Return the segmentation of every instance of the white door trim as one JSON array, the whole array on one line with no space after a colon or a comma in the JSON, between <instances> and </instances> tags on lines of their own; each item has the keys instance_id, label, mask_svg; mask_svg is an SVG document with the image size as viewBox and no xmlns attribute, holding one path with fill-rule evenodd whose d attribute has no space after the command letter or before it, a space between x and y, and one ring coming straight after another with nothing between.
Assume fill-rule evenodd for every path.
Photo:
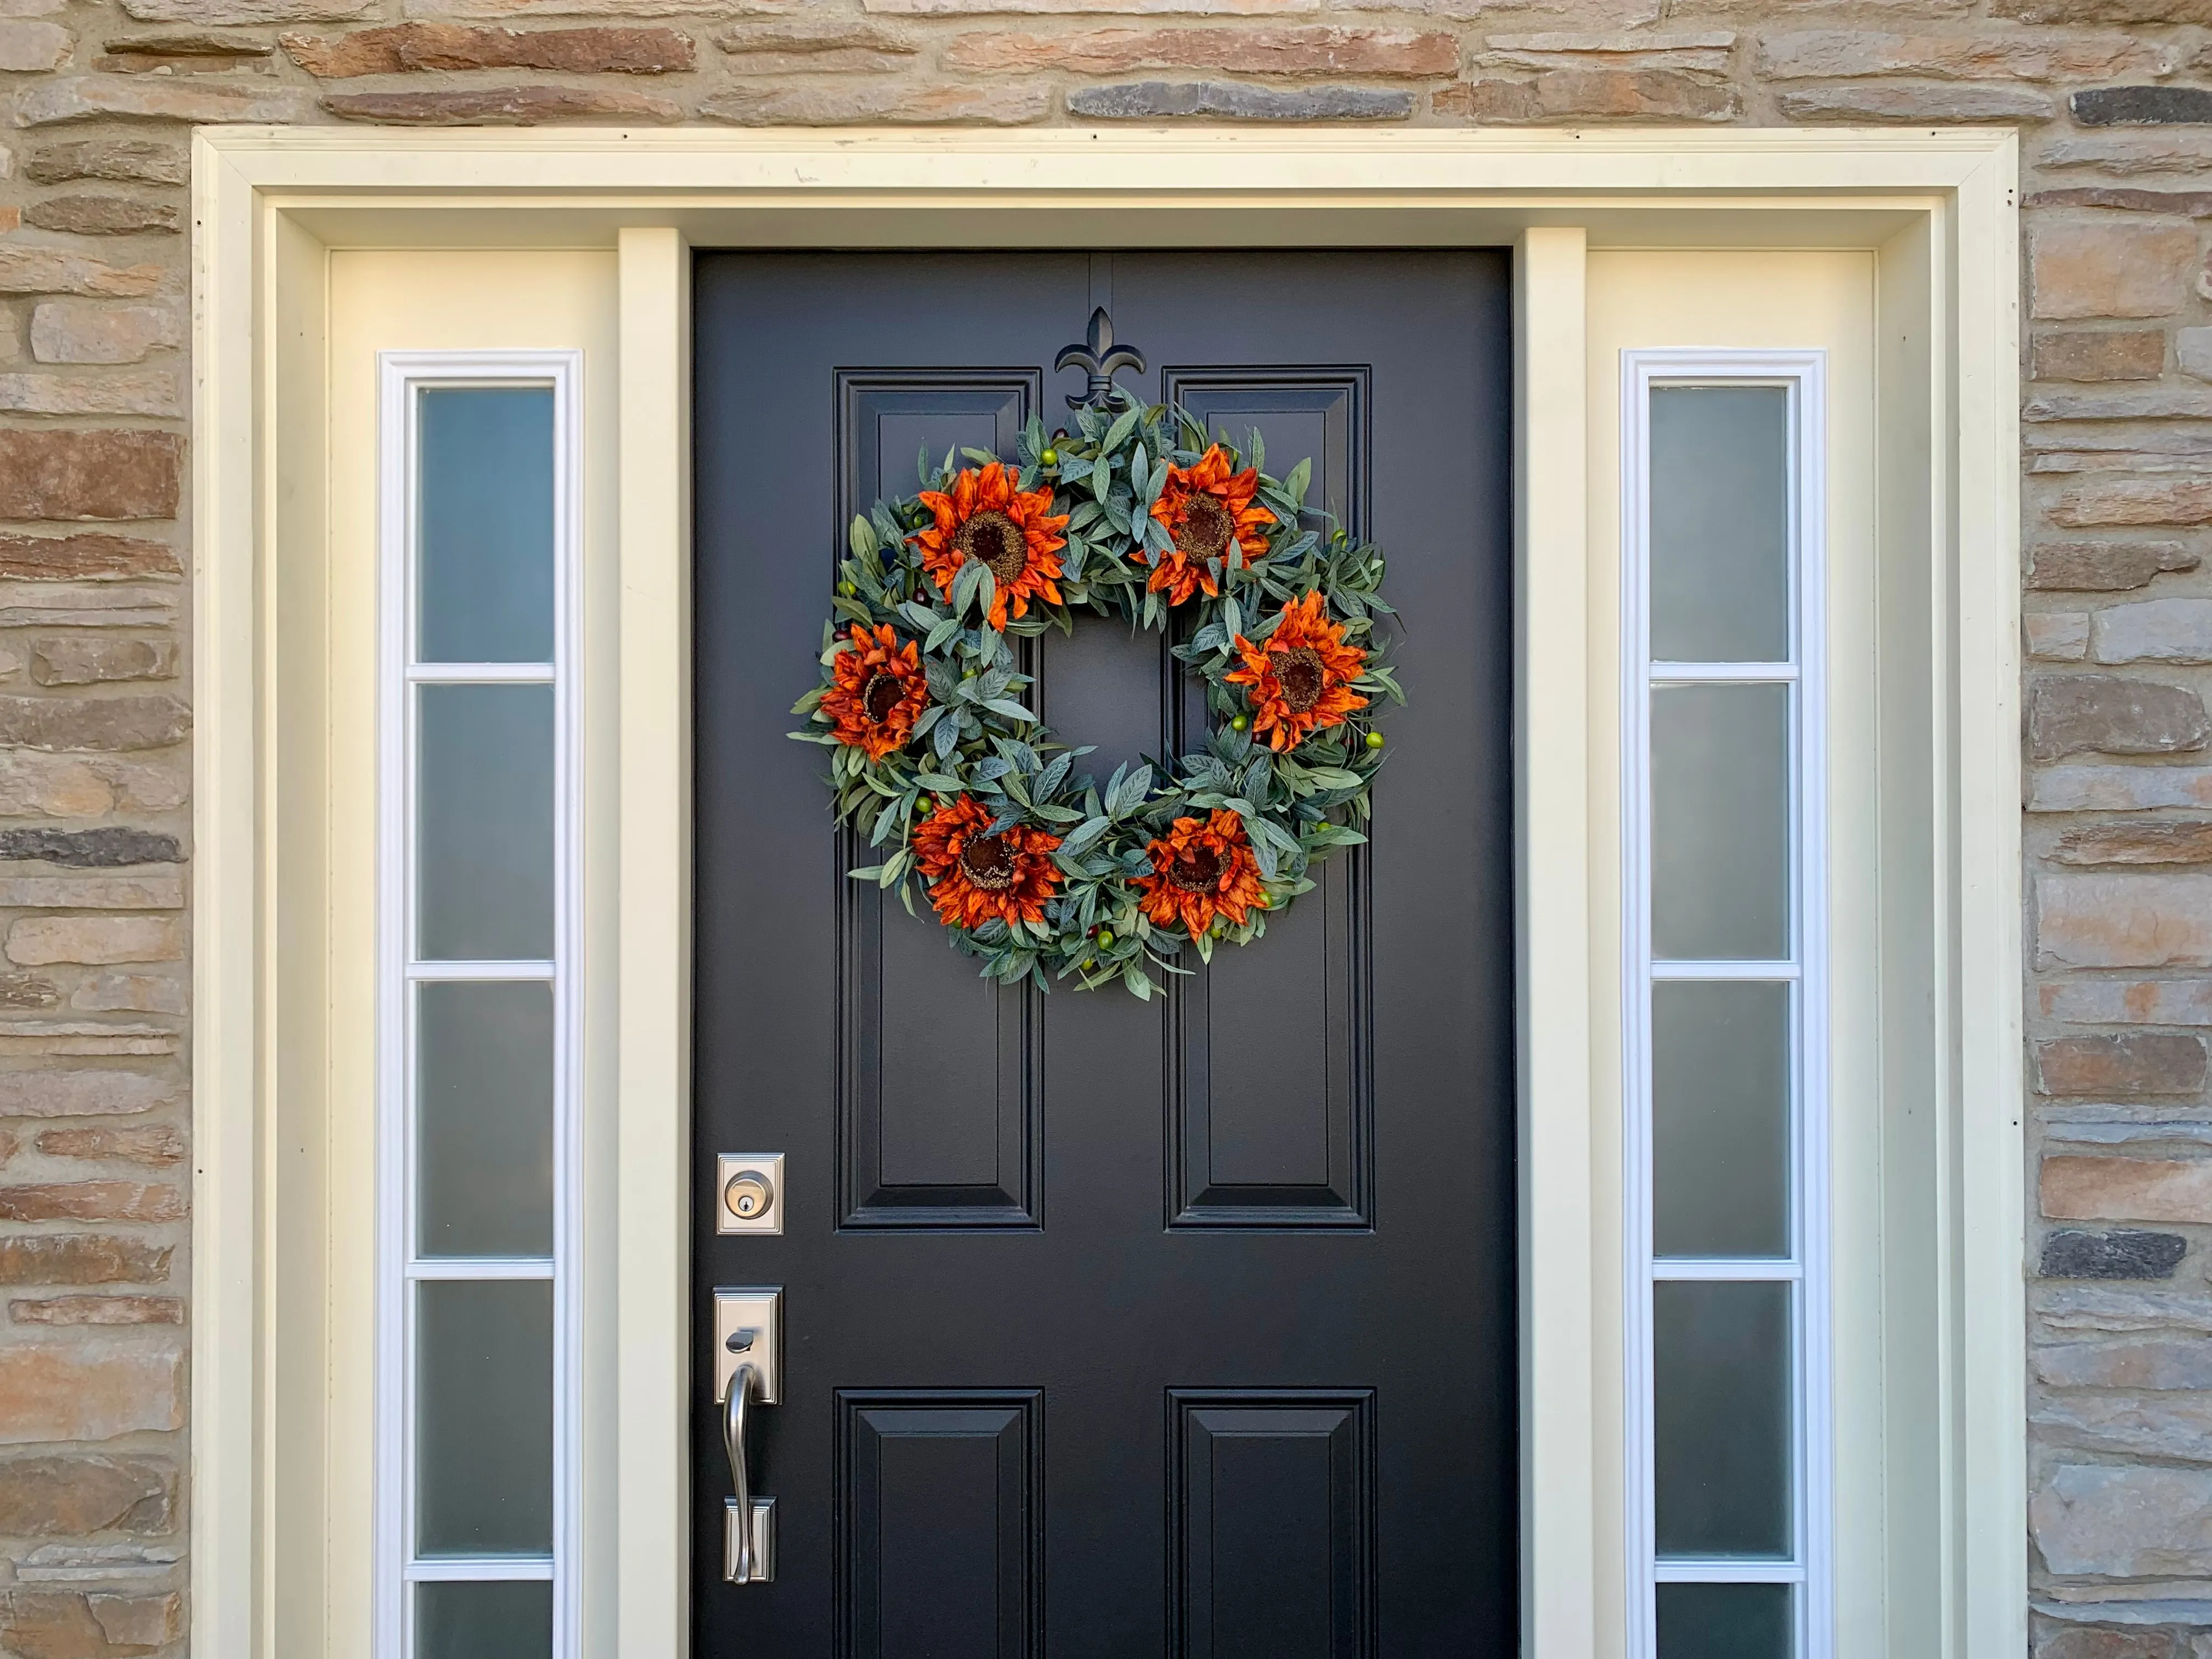
<instances>
[{"instance_id":1,"label":"white door trim","mask_svg":"<svg viewBox=\"0 0 2212 1659\"><path fill-rule=\"evenodd\" d=\"M1876 253L1884 313L1885 544L1927 579L1907 596L1933 634L1898 728L1949 783L1899 856L1925 867L1919 939L1935 1013L1902 1037L1889 1084L1936 1103L1942 1164L1911 1262L1937 1287L1924 1346L1905 1357L1898 1402L1930 1450L1924 1522L1936 1544L1925 1602L1891 1621L1897 1650L2015 1659L2026 1625L2017 719L2017 142L2010 132L1051 131L1006 134L204 129L195 140L196 993L193 1635L210 1651L246 1656L337 1649L316 1598L277 1569L280 1539L319 1536L337 1494L299 1465L294 1434L321 1417L328 1380L281 1335L287 1308L313 1287L287 1272L280 1146L319 1108L313 1032L328 1007L313 848L295 808L318 751L292 678L321 671L289 631L321 592L321 271L337 246L611 247L619 250L621 1435L611 1579L619 1652L656 1658L684 1651L687 1632L687 242L793 246L1516 243L1518 253L1524 1648L1548 1659L1619 1651L1620 1546L1599 1519L1619 1413L1599 1398L1619 1258L1595 1249L1592 1126L1617 1104L1593 1085L1591 1042L1616 1017L1617 967L1595 944L1595 903L1615 878L1593 870L1587 398L1581 268L1589 246L1865 246Z\"/></svg>"}]
</instances>

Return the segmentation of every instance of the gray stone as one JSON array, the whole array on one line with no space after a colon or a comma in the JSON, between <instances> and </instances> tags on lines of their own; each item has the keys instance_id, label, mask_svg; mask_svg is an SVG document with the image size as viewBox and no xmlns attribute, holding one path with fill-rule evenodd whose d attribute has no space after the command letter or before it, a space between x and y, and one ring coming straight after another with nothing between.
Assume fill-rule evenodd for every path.
<instances>
[{"instance_id":1,"label":"gray stone","mask_svg":"<svg viewBox=\"0 0 2212 1659\"><path fill-rule=\"evenodd\" d=\"M2212 419L2212 393L2190 390L2168 392L2140 392L2115 394L2077 393L2045 394L2028 400L2022 407L2022 418L2032 421L2112 421L2151 419Z\"/></svg>"},{"instance_id":2,"label":"gray stone","mask_svg":"<svg viewBox=\"0 0 2212 1659\"><path fill-rule=\"evenodd\" d=\"M2174 1659L2172 1640L2163 1632L2098 1630L2077 1626L2060 1626L2038 1630L2032 1651L2034 1659Z\"/></svg>"},{"instance_id":3,"label":"gray stone","mask_svg":"<svg viewBox=\"0 0 2212 1659\"><path fill-rule=\"evenodd\" d=\"M2031 1350L2033 1369L2038 1379L2048 1386L2194 1391L2212 1389L2212 1347L2197 1337L2166 1336L2039 1346Z\"/></svg>"},{"instance_id":4,"label":"gray stone","mask_svg":"<svg viewBox=\"0 0 2212 1659\"><path fill-rule=\"evenodd\" d=\"M2184 373L2198 379L2212 380L2212 327L2181 328L2174 336L2177 364Z\"/></svg>"},{"instance_id":5,"label":"gray stone","mask_svg":"<svg viewBox=\"0 0 2212 1659\"><path fill-rule=\"evenodd\" d=\"M2089 1285L2033 1286L2030 1296L2036 1316L2052 1331L2071 1334L2115 1334L2184 1330L2201 1335L2212 1335L2212 1301L2159 1291L2122 1290Z\"/></svg>"},{"instance_id":6,"label":"gray stone","mask_svg":"<svg viewBox=\"0 0 2212 1659\"><path fill-rule=\"evenodd\" d=\"M2186 1251L2186 1240L2179 1235L2118 1229L2108 1232L2065 1231L2051 1233L2045 1241L2039 1273L2045 1278L2118 1279L2161 1279L2170 1278Z\"/></svg>"},{"instance_id":7,"label":"gray stone","mask_svg":"<svg viewBox=\"0 0 2212 1659\"><path fill-rule=\"evenodd\" d=\"M2212 661L2212 599L2174 597L2111 606L2095 612L2091 635L2091 653L2096 661L2105 664L2155 661L2197 664Z\"/></svg>"},{"instance_id":8,"label":"gray stone","mask_svg":"<svg viewBox=\"0 0 2212 1659\"><path fill-rule=\"evenodd\" d=\"M29 338L34 357L42 363L117 364L138 362L155 349L180 344L183 322L179 313L167 307L136 305L104 305L88 301L60 300L40 303L33 313Z\"/></svg>"},{"instance_id":9,"label":"gray stone","mask_svg":"<svg viewBox=\"0 0 2212 1659\"><path fill-rule=\"evenodd\" d=\"M183 857L176 836L123 826L110 826L77 830L23 827L0 829L0 860L32 860L76 867L116 867L153 863L178 863Z\"/></svg>"},{"instance_id":10,"label":"gray stone","mask_svg":"<svg viewBox=\"0 0 2212 1659\"><path fill-rule=\"evenodd\" d=\"M2140 85L2087 89L2072 94L2069 101L2075 119L2082 125L2191 124L2212 123L2212 89L2187 87Z\"/></svg>"},{"instance_id":11,"label":"gray stone","mask_svg":"<svg viewBox=\"0 0 2212 1659\"><path fill-rule=\"evenodd\" d=\"M2212 734L2212 721L2199 695L2185 686L2104 676L2069 675L2040 678L2031 687L2028 722L2032 753L2037 760L2050 760L2084 750L2113 754L2164 754L2203 749Z\"/></svg>"},{"instance_id":12,"label":"gray stone","mask_svg":"<svg viewBox=\"0 0 2212 1659\"><path fill-rule=\"evenodd\" d=\"M25 167L25 178L32 183L52 184L88 179L179 185L190 182L189 153L180 146L143 140L106 138L48 144L33 152Z\"/></svg>"},{"instance_id":13,"label":"gray stone","mask_svg":"<svg viewBox=\"0 0 2212 1659\"><path fill-rule=\"evenodd\" d=\"M173 678L177 671L177 648L173 641L163 639L60 637L39 640L31 651L31 677L41 685L64 685Z\"/></svg>"},{"instance_id":14,"label":"gray stone","mask_svg":"<svg viewBox=\"0 0 2212 1659\"><path fill-rule=\"evenodd\" d=\"M1960 122L2043 122L2057 113L2050 96L2024 88L1971 84L1850 83L1784 91L1778 102L1786 118L1803 121L1843 119L1911 123Z\"/></svg>"},{"instance_id":15,"label":"gray stone","mask_svg":"<svg viewBox=\"0 0 2212 1659\"><path fill-rule=\"evenodd\" d=\"M1192 117L1258 120L1399 120L1411 116L1413 99L1410 92L1350 86L1323 86L1285 89L1217 82L1139 82L1081 88L1067 95L1069 113L1092 119L1139 119Z\"/></svg>"},{"instance_id":16,"label":"gray stone","mask_svg":"<svg viewBox=\"0 0 2212 1659\"><path fill-rule=\"evenodd\" d=\"M2142 1395L2086 1394L2069 1391L2047 1395L2030 1414L2045 1443L2126 1456L2154 1457L2204 1463L2212 1462L2212 1400L2184 1394Z\"/></svg>"},{"instance_id":17,"label":"gray stone","mask_svg":"<svg viewBox=\"0 0 2212 1659\"><path fill-rule=\"evenodd\" d=\"M2074 766L2039 770L2031 780L2027 809L2034 812L2131 811L2167 807L2212 808L2212 769L2196 767L2163 767Z\"/></svg>"},{"instance_id":18,"label":"gray stone","mask_svg":"<svg viewBox=\"0 0 2212 1659\"><path fill-rule=\"evenodd\" d=\"M2212 1572L2212 1471L2063 1464L2051 1472L2030 1504L2031 1533L2050 1571L2063 1575L2118 1577L2171 1577Z\"/></svg>"}]
</instances>

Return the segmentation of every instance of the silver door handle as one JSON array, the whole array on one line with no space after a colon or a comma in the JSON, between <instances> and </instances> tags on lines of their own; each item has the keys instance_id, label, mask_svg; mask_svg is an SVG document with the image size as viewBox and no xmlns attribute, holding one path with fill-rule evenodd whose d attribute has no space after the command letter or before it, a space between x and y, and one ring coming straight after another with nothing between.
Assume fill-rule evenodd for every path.
<instances>
[{"instance_id":1,"label":"silver door handle","mask_svg":"<svg viewBox=\"0 0 2212 1659\"><path fill-rule=\"evenodd\" d=\"M726 1501L725 1577L734 1585L771 1582L774 1576L773 1526L774 1498L752 1496L747 1437L750 1408L762 1383L761 1374L756 1364L741 1362L733 1371L724 1401L724 1437L734 1494Z\"/></svg>"}]
</instances>

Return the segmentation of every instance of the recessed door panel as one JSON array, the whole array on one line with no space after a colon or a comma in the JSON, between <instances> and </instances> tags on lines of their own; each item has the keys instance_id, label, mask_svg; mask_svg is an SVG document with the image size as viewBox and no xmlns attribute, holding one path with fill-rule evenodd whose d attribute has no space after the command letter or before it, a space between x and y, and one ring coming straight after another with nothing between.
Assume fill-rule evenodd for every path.
<instances>
[{"instance_id":1,"label":"recessed door panel","mask_svg":"<svg viewBox=\"0 0 2212 1659\"><path fill-rule=\"evenodd\" d=\"M836 1401L841 1430L839 1563L842 1609L841 1659L1030 1659L1041 1653L1042 1480L1041 1397L1035 1390L944 1393L840 1391Z\"/></svg>"},{"instance_id":2,"label":"recessed door panel","mask_svg":"<svg viewBox=\"0 0 2212 1659\"><path fill-rule=\"evenodd\" d=\"M1374 1650L1372 1395L1366 1391L1224 1393L1176 1389L1171 1395L1174 1620L1170 1650L1173 1659L1368 1659Z\"/></svg>"},{"instance_id":3,"label":"recessed door panel","mask_svg":"<svg viewBox=\"0 0 2212 1659\"><path fill-rule=\"evenodd\" d=\"M842 1026L839 1165L842 1225L854 1229L1036 1225L1033 1173L1040 1038L1034 990L998 988L978 978L972 963L954 954L925 902L910 916L895 895L840 874L841 934L839 1018ZM1042 399L1038 370L838 370L834 380L840 501L831 566L842 551L842 527L878 500L914 494L921 454L935 468L948 451L970 448L1011 455L1023 425ZM843 835L842 871L881 860L859 834Z\"/></svg>"}]
</instances>

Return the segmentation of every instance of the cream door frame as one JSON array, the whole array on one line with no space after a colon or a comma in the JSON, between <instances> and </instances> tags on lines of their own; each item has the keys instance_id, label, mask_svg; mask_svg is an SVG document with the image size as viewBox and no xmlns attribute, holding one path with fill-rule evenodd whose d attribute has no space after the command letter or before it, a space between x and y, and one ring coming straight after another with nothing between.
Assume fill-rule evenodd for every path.
<instances>
[{"instance_id":1,"label":"cream door frame","mask_svg":"<svg viewBox=\"0 0 2212 1659\"><path fill-rule=\"evenodd\" d=\"M618 254L620 1012L610 1021L621 1115L617 1219L598 1246L620 1277L611 1559L593 1567L606 1652L660 1659L687 1650L688 246L1516 245L1523 1650L1547 1659L1618 1653L1620 1540L1605 1522L1620 1424L1605 1400L1620 1265L1595 1162L1613 1106L1596 1058L1618 1018L1599 914L1614 783L1593 665L1610 659L1593 617L1619 548L1594 541L1584 282L1591 247L1863 247L1875 253L1884 979L1881 1110L1901 1132L1880 1199L1894 1316L1884 1325L1887 1651L2011 1659L2025 1649L2024 1407L2019 849L2016 141L2008 131L430 131L210 128L194 143L197 1176L193 1323L192 1577L195 1644L211 1654L356 1652L356 1635L332 1627L319 1576L356 1569L330 1556L331 1504L319 1449L367 1426L330 1420L333 1380L296 1331L320 1322L295 1265L353 1221L331 1212L325 604L325 256L335 247L612 247Z\"/></svg>"}]
</instances>

